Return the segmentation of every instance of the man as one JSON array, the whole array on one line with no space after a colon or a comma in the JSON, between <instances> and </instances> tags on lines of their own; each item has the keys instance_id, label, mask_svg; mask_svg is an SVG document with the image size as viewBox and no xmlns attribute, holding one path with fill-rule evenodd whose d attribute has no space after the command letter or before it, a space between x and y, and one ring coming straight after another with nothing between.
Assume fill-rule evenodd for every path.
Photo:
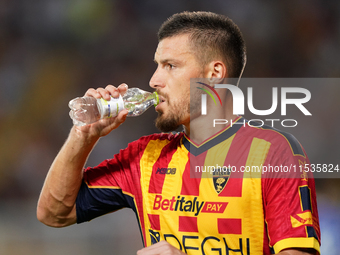
<instances>
[{"instance_id":1,"label":"man","mask_svg":"<svg viewBox=\"0 0 340 255\"><path fill-rule=\"evenodd\" d=\"M159 93L161 103L155 108L159 114L155 125L164 132L172 131L180 125L184 126L184 132L176 134L156 134L140 138L111 159L105 161L96 167L83 170L87 157L100 137L105 136L125 121L127 110L121 111L116 118L104 119L86 126L72 128L68 138L49 170L38 204L37 218L48 226L61 227L90 220L101 215L126 207L133 208L138 218L145 247L136 254L293 254L318 254L320 235L316 203L314 181L307 176L287 179L253 176L243 172L233 173L227 172L211 178L191 178L193 164L231 166L241 167L264 164L280 165L308 163L308 159L302 147L291 135L267 128L256 128L241 124L245 120L233 114L231 93L227 90L218 90L223 107L217 107L207 116L201 116L197 102L201 94L198 89L190 93L190 78L203 78L217 83L225 78L241 77L245 62L245 47L240 31L232 21L224 16L205 12L174 14L159 30L159 43L154 57L157 67L149 85ZM90 89L84 95L108 100L125 92L127 87L124 83L116 88L110 84L106 88ZM238 125L211 128L211 122L206 119L231 119ZM208 101L209 107L214 103Z\"/></svg>"}]
</instances>

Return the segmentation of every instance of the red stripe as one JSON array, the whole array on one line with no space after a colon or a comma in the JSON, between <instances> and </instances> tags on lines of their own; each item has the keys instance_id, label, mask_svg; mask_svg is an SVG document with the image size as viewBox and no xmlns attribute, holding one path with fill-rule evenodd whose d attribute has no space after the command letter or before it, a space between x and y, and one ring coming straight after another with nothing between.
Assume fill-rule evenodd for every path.
<instances>
[{"instance_id":1,"label":"red stripe","mask_svg":"<svg viewBox=\"0 0 340 255\"><path fill-rule=\"evenodd\" d=\"M247 161L248 156L253 136L246 137L241 133L243 129L241 129L236 134L232 142L225 160L224 164L225 166L236 167L237 172L232 172L226 186L218 196L225 197L242 197L242 191L243 173L239 172L241 166L245 166ZM239 152L242 151L242 153Z\"/></svg>"},{"instance_id":2,"label":"red stripe","mask_svg":"<svg viewBox=\"0 0 340 255\"><path fill-rule=\"evenodd\" d=\"M152 174L150 180L149 189L149 193L157 194L161 194L166 174L163 174L157 173L157 169L160 168L167 168L170 161L174 153L176 152L178 144L176 141L172 141L172 142L163 147L159 157L153 166Z\"/></svg>"},{"instance_id":3,"label":"red stripe","mask_svg":"<svg viewBox=\"0 0 340 255\"><path fill-rule=\"evenodd\" d=\"M197 217L181 216L179 216L179 231L184 232L193 232L197 233L198 231L197 221Z\"/></svg>"},{"instance_id":4,"label":"red stripe","mask_svg":"<svg viewBox=\"0 0 340 255\"><path fill-rule=\"evenodd\" d=\"M189 153L188 152L189 159L186 165L185 170L182 177L182 184L181 195L186 195L199 196L199 188L201 180L201 172L195 172L196 166L203 166L204 162L207 152L204 152L196 157Z\"/></svg>"},{"instance_id":5,"label":"red stripe","mask_svg":"<svg viewBox=\"0 0 340 255\"><path fill-rule=\"evenodd\" d=\"M218 230L219 234L242 234L242 230L241 219L223 219L219 218L218 221Z\"/></svg>"},{"instance_id":6,"label":"red stripe","mask_svg":"<svg viewBox=\"0 0 340 255\"><path fill-rule=\"evenodd\" d=\"M150 220L151 228L154 230L161 230L160 223L159 215L152 214L148 214L149 222Z\"/></svg>"}]
</instances>

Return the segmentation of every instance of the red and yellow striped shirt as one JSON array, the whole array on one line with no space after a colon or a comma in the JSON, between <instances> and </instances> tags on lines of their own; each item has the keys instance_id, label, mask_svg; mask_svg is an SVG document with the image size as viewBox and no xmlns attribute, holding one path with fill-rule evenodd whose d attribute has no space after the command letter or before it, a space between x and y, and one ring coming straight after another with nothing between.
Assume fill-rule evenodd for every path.
<instances>
[{"instance_id":1,"label":"red and yellow striped shirt","mask_svg":"<svg viewBox=\"0 0 340 255\"><path fill-rule=\"evenodd\" d=\"M314 179L302 170L302 165L310 163L300 143L291 135L267 127L257 128L244 125L243 118L239 118L237 124L228 127L198 146L191 142L183 133L173 134L156 134L140 138L112 158L93 168L87 168L84 172L84 181L78 195L76 208L78 223L90 220L101 215L126 207L132 208L138 217L144 245L148 246L163 239L188 254L242 254L247 255L276 253L287 248L313 248L319 251L320 236Z\"/></svg>"}]
</instances>

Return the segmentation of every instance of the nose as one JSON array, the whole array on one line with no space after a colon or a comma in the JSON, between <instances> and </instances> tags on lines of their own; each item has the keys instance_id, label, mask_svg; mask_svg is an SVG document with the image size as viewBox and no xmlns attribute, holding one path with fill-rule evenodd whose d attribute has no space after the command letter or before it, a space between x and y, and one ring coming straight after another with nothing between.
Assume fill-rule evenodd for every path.
<instances>
[{"instance_id":1,"label":"nose","mask_svg":"<svg viewBox=\"0 0 340 255\"><path fill-rule=\"evenodd\" d=\"M156 89L160 87L164 87L164 83L162 78L161 69L162 68L158 67L157 68L154 73L149 82L149 86L153 88L154 89Z\"/></svg>"}]
</instances>

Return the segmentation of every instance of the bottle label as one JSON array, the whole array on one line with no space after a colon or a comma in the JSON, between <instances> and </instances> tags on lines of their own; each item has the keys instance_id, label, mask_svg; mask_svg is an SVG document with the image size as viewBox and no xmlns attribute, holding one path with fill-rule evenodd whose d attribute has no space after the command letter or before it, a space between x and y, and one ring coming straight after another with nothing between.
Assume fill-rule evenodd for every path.
<instances>
[{"instance_id":1,"label":"bottle label","mask_svg":"<svg viewBox=\"0 0 340 255\"><path fill-rule=\"evenodd\" d=\"M101 109L101 118L107 118L116 117L120 111L124 109L124 102L122 97L121 95L117 98L110 97L112 98L108 101L107 101L102 98L99 100L98 104Z\"/></svg>"}]
</instances>

